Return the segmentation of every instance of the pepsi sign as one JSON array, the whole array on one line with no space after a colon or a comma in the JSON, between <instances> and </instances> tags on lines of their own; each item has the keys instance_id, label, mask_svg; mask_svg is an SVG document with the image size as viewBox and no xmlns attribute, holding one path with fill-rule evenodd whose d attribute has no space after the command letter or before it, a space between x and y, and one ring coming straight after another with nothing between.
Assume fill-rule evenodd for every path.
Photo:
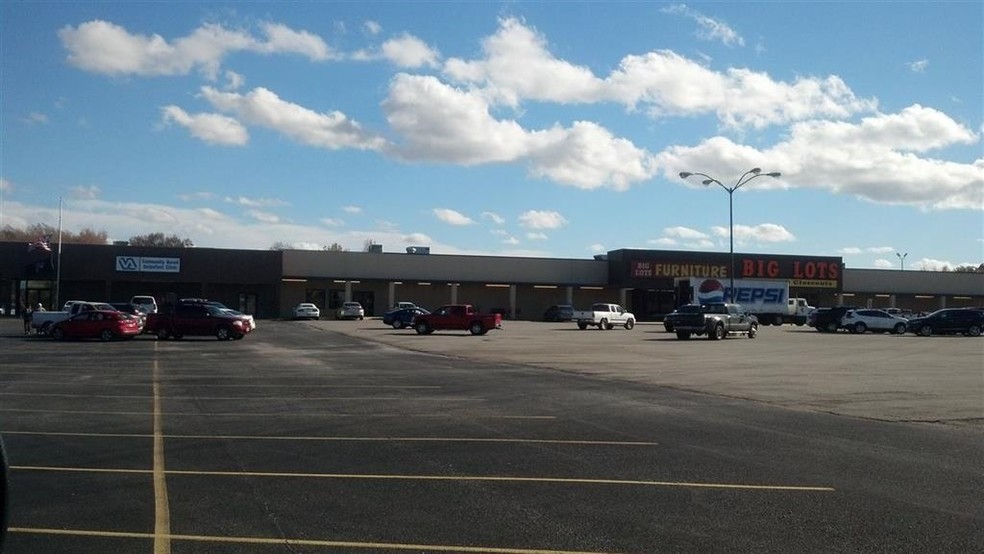
<instances>
[{"instance_id":1,"label":"pepsi sign","mask_svg":"<svg viewBox=\"0 0 984 554\"><path fill-rule=\"evenodd\" d=\"M788 284L784 282L738 280L734 281L735 289L733 293L727 285L716 279L705 279L693 281L695 300L698 304L711 303L731 302L746 305L761 305L786 304L788 295Z\"/></svg>"}]
</instances>

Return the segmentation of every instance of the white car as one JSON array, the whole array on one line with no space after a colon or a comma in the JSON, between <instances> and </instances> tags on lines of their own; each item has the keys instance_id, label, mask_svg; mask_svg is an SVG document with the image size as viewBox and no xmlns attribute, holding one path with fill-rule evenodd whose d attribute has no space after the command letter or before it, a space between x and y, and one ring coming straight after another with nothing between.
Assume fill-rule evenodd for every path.
<instances>
[{"instance_id":1,"label":"white car","mask_svg":"<svg viewBox=\"0 0 984 554\"><path fill-rule=\"evenodd\" d=\"M857 309L847 311L841 320L841 326L853 333L861 334L869 330L879 332L892 332L896 334L904 334L906 331L908 319L890 314L882 309Z\"/></svg>"},{"instance_id":2,"label":"white car","mask_svg":"<svg viewBox=\"0 0 984 554\"><path fill-rule=\"evenodd\" d=\"M344 302L341 307L338 308L335 315L337 319L357 319L361 320L364 319L364 308L357 302Z\"/></svg>"},{"instance_id":3,"label":"white car","mask_svg":"<svg viewBox=\"0 0 984 554\"><path fill-rule=\"evenodd\" d=\"M320 319L320 310L314 303L301 303L293 308L293 319L313 319L317 320Z\"/></svg>"}]
</instances>

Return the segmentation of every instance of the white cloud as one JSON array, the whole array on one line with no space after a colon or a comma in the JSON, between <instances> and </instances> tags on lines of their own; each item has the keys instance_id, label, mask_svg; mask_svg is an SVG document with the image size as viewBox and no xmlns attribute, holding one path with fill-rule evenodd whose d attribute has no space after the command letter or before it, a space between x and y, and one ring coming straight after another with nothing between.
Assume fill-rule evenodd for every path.
<instances>
[{"instance_id":1,"label":"white cloud","mask_svg":"<svg viewBox=\"0 0 984 554\"><path fill-rule=\"evenodd\" d=\"M662 11L666 13L682 15L693 19L698 25L697 37L703 40L714 41L719 41L728 46L744 46L744 40L738 33L725 23L707 16L682 4L677 4L666 7Z\"/></svg>"},{"instance_id":2,"label":"white cloud","mask_svg":"<svg viewBox=\"0 0 984 554\"><path fill-rule=\"evenodd\" d=\"M73 186L70 190L70 197L74 199L94 199L98 197L100 192L101 192L99 187L94 185L90 186L80 186Z\"/></svg>"},{"instance_id":3,"label":"white cloud","mask_svg":"<svg viewBox=\"0 0 984 554\"><path fill-rule=\"evenodd\" d=\"M951 270L960 264L954 264L948 261L938 260L930 258L922 258L908 266L909 268L927 271L942 271L945 269Z\"/></svg>"},{"instance_id":4,"label":"white cloud","mask_svg":"<svg viewBox=\"0 0 984 554\"><path fill-rule=\"evenodd\" d=\"M674 227L669 227L664 229L664 235L668 237L683 239L687 240L704 239L708 238L707 234L697 230L687 227L678 226Z\"/></svg>"},{"instance_id":5,"label":"white cloud","mask_svg":"<svg viewBox=\"0 0 984 554\"><path fill-rule=\"evenodd\" d=\"M594 253L604 253L608 251L605 246L599 243L589 245L588 250Z\"/></svg>"},{"instance_id":6,"label":"white cloud","mask_svg":"<svg viewBox=\"0 0 984 554\"><path fill-rule=\"evenodd\" d=\"M863 119L858 123L827 121L812 121L795 124L785 141L764 150L737 144L724 137L714 137L694 146L674 146L658 154L657 158L667 178L677 180L679 171L701 171L729 182L729 176L738 176L749 167L762 167L764 171L782 171L782 179L761 178L751 182L746 189L789 188L820 188L835 193L853 195L882 204L899 204L938 209L984 209L984 158L968 163L952 162L920 156L923 152L958 144L972 144L980 141L980 136L937 110L914 105L896 114L881 114Z\"/></svg>"},{"instance_id":7,"label":"white cloud","mask_svg":"<svg viewBox=\"0 0 984 554\"><path fill-rule=\"evenodd\" d=\"M240 74L230 70L225 71L226 83L225 89L230 91L237 90L242 87L245 83L245 77Z\"/></svg>"},{"instance_id":8,"label":"white cloud","mask_svg":"<svg viewBox=\"0 0 984 554\"><path fill-rule=\"evenodd\" d=\"M7 191L13 191L14 187L12 182L4 178L0 178L0 190Z\"/></svg>"},{"instance_id":9,"label":"white cloud","mask_svg":"<svg viewBox=\"0 0 984 554\"><path fill-rule=\"evenodd\" d=\"M677 240L669 237L660 237L662 238L648 240L646 243L661 247L673 247L678 244Z\"/></svg>"},{"instance_id":10,"label":"white cloud","mask_svg":"<svg viewBox=\"0 0 984 554\"><path fill-rule=\"evenodd\" d=\"M548 240L548 236L541 232L527 232L525 236L529 240Z\"/></svg>"},{"instance_id":11,"label":"white cloud","mask_svg":"<svg viewBox=\"0 0 984 554\"><path fill-rule=\"evenodd\" d=\"M728 127L752 126L757 128L817 117L846 117L859 112L875 110L876 101L857 98L839 76L800 78L790 83L775 81L766 74L741 68L733 68L718 73L670 51L659 51L623 57L617 70L604 78L596 77L591 70L556 58L546 49L547 39L515 18L501 19L498 33L483 40L484 59L469 61L451 57L444 65L444 75L474 88L491 103L517 107L523 100L546 101L567 104L613 101L634 109L639 107L654 117L683 116L713 113Z\"/></svg>"},{"instance_id":12,"label":"white cloud","mask_svg":"<svg viewBox=\"0 0 984 554\"><path fill-rule=\"evenodd\" d=\"M351 205L347 205L342 208L343 211L350 214L360 214L363 212L362 208L357 206Z\"/></svg>"},{"instance_id":13,"label":"white cloud","mask_svg":"<svg viewBox=\"0 0 984 554\"><path fill-rule=\"evenodd\" d=\"M186 202L202 200L211 200L215 198L215 194L211 192L202 191L200 192L191 193L183 194L179 194L178 198Z\"/></svg>"},{"instance_id":14,"label":"white cloud","mask_svg":"<svg viewBox=\"0 0 984 554\"><path fill-rule=\"evenodd\" d=\"M31 112L25 117L20 120L27 125L45 125L49 122L49 118L46 114L38 112Z\"/></svg>"},{"instance_id":15,"label":"white cloud","mask_svg":"<svg viewBox=\"0 0 984 554\"><path fill-rule=\"evenodd\" d=\"M381 55L399 67L412 68L429 67L433 68L439 66L440 53L418 38L408 34L404 34L396 38L385 41L381 48Z\"/></svg>"},{"instance_id":16,"label":"white cloud","mask_svg":"<svg viewBox=\"0 0 984 554\"><path fill-rule=\"evenodd\" d=\"M382 30L382 26L378 22L370 20L368 20L362 25L366 33L373 36L380 34Z\"/></svg>"},{"instance_id":17,"label":"white cloud","mask_svg":"<svg viewBox=\"0 0 984 554\"><path fill-rule=\"evenodd\" d=\"M523 213L519 217L520 225L526 228L535 229L557 229L562 227L568 223L566 219L560 214L554 211L545 211L531 210Z\"/></svg>"},{"instance_id":18,"label":"white cloud","mask_svg":"<svg viewBox=\"0 0 984 554\"><path fill-rule=\"evenodd\" d=\"M873 263L874 268L881 269L894 269L898 267L898 264L886 259L878 258Z\"/></svg>"},{"instance_id":19,"label":"white cloud","mask_svg":"<svg viewBox=\"0 0 984 554\"><path fill-rule=\"evenodd\" d=\"M325 217L327 218L322 218L317 221L327 226L334 227L345 226L345 221L337 218L333 218Z\"/></svg>"},{"instance_id":20,"label":"white cloud","mask_svg":"<svg viewBox=\"0 0 984 554\"><path fill-rule=\"evenodd\" d=\"M891 253L895 251L895 248L890 246L881 246L879 247L871 247L867 248L867 251L873 253Z\"/></svg>"},{"instance_id":21,"label":"white cloud","mask_svg":"<svg viewBox=\"0 0 984 554\"><path fill-rule=\"evenodd\" d=\"M508 238L501 241L503 244L512 245L516 245L520 243L520 242L517 238L513 237Z\"/></svg>"},{"instance_id":22,"label":"white cloud","mask_svg":"<svg viewBox=\"0 0 984 554\"><path fill-rule=\"evenodd\" d=\"M924 73L929 65L929 60L924 59L909 62L908 66L911 71L917 73Z\"/></svg>"},{"instance_id":23,"label":"white cloud","mask_svg":"<svg viewBox=\"0 0 984 554\"><path fill-rule=\"evenodd\" d=\"M162 108L163 124L175 123L186 128L195 137L207 143L220 145L239 146L247 144L249 140L248 130L236 120L232 118L218 114L189 114L180 108L172 105Z\"/></svg>"},{"instance_id":24,"label":"white cloud","mask_svg":"<svg viewBox=\"0 0 984 554\"><path fill-rule=\"evenodd\" d=\"M858 247L846 247L836 251L840 254L845 255L856 255L861 254L864 250Z\"/></svg>"},{"instance_id":25,"label":"white cloud","mask_svg":"<svg viewBox=\"0 0 984 554\"><path fill-rule=\"evenodd\" d=\"M501 225L505 224L505 219L501 216L493 212L483 212L481 215L482 218L491 220L494 224Z\"/></svg>"},{"instance_id":26,"label":"white cloud","mask_svg":"<svg viewBox=\"0 0 984 554\"><path fill-rule=\"evenodd\" d=\"M320 113L283 100L270 90L260 87L244 95L231 92L222 92L210 87L202 87L202 96L218 110L233 113L242 121L274 130L300 143L332 150L347 148L378 150L385 146L385 139L363 130L359 124L340 112Z\"/></svg>"},{"instance_id":27,"label":"white cloud","mask_svg":"<svg viewBox=\"0 0 984 554\"><path fill-rule=\"evenodd\" d=\"M431 211L439 220L450 225L461 226L470 225L475 223L475 221L455 210L443 208L436 208Z\"/></svg>"},{"instance_id":28,"label":"white cloud","mask_svg":"<svg viewBox=\"0 0 984 554\"><path fill-rule=\"evenodd\" d=\"M288 205L288 203L280 199L270 198L262 198L234 197L224 197L224 202L253 208L264 207L275 207Z\"/></svg>"},{"instance_id":29,"label":"white cloud","mask_svg":"<svg viewBox=\"0 0 984 554\"><path fill-rule=\"evenodd\" d=\"M265 223L280 223L280 218L275 214L254 209L246 210L246 215L258 221Z\"/></svg>"},{"instance_id":30,"label":"white cloud","mask_svg":"<svg viewBox=\"0 0 984 554\"><path fill-rule=\"evenodd\" d=\"M204 24L189 35L169 42L158 34L146 35L132 34L123 27L107 21L93 20L75 27L65 26L57 33L68 53L68 61L72 65L86 71L111 75L129 75L158 76L185 75L196 69L213 79L218 73L220 65L225 56L231 52L248 51L265 54L300 54L316 62L336 57L324 41L315 35L304 31L296 31L278 23L263 23L260 27L265 38L259 39L242 30L230 30L216 24Z\"/></svg>"},{"instance_id":31,"label":"white cloud","mask_svg":"<svg viewBox=\"0 0 984 554\"><path fill-rule=\"evenodd\" d=\"M734 225L734 237L736 242L741 243L757 242L762 243L791 242L796 240L795 236L782 226L775 224L766 223L754 226L740 225ZM728 227L715 226L711 228L715 235L719 237L726 238L730 237L730 232Z\"/></svg>"}]
</instances>

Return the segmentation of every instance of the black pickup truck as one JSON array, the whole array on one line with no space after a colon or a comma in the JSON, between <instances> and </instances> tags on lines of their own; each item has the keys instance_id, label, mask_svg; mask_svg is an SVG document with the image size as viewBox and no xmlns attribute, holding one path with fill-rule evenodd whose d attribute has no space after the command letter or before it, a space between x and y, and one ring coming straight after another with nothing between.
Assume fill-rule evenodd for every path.
<instances>
[{"instance_id":1,"label":"black pickup truck","mask_svg":"<svg viewBox=\"0 0 984 554\"><path fill-rule=\"evenodd\" d=\"M699 311L692 313L682 313L677 316L673 324L678 339L687 340L693 335L705 335L712 340L718 340L730 335L744 335L754 339L757 333L758 323L756 316L747 313L741 305L726 303L710 303L701 305Z\"/></svg>"}]
</instances>

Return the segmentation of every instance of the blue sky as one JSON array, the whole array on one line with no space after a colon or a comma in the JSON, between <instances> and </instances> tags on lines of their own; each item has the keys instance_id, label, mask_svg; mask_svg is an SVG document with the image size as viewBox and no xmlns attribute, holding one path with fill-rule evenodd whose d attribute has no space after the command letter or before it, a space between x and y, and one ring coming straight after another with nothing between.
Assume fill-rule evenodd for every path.
<instances>
[{"instance_id":1,"label":"blue sky","mask_svg":"<svg viewBox=\"0 0 984 554\"><path fill-rule=\"evenodd\" d=\"M432 253L581 258L620 248L728 251L728 193L679 172L703 172L729 185L750 168L782 172L781 178L759 177L733 194L737 252L843 256L848 268L898 268L903 253L907 270L984 263L984 5L980 2L713 2L684 4L649 2L3 2L0 6L0 92L2 224L22 227L38 222L56 225L61 198L64 228L105 230L113 240L156 231L191 238L200 247L267 249L278 241L311 250L335 243L359 251L369 239L391 252L429 245Z\"/></svg>"}]
</instances>

